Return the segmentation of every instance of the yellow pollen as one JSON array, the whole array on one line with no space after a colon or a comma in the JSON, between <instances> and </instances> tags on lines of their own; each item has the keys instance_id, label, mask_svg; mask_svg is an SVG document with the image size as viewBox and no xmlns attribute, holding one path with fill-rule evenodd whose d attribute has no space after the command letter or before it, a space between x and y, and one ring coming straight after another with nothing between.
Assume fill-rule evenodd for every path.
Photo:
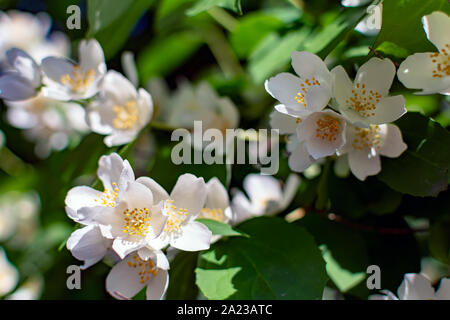
<instances>
[{"instance_id":1,"label":"yellow pollen","mask_svg":"<svg viewBox=\"0 0 450 320\"><path fill-rule=\"evenodd\" d=\"M294 98L295 98L295 100L305 108L307 107L307 104L305 100L305 97L310 88L314 86L320 86L320 82L314 77L310 78L312 79L306 79L301 83L300 84L300 90Z\"/></svg>"},{"instance_id":2,"label":"yellow pollen","mask_svg":"<svg viewBox=\"0 0 450 320\"><path fill-rule=\"evenodd\" d=\"M71 87L73 91L77 92L81 92L86 90L86 88L90 86L95 79L95 70L91 69L85 72L84 70L80 69L78 65L74 65L72 73L61 76L60 81L63 85L67 85Z\"/></svg>"},{"instance_id":3,"label":"yellow pollen","mask_svg":"<svg viewBox=\"0 0 450 320\"><path fill-rule=\"evenodd\" d=\"M432 72L432 77L437 78L442 78L448 76L450 76L450 45L446 43L445 48L440 49L440 52L432 53L431 52L430 57L432 61L435 66Z\"/></svg>"},{"instance_id":4,"label":"yellow pollen","mask_svg":"<svg viewBox=\"0 0 450 320\"><path fill-rule=\"evenodd\" d=\"M138 236L145 237L149 233L151 216L150 212L148 208L138 209L137 207L132 209L127 209L123 211L124 219L124 225L123 232L131 236Z\"/></svg>"},{"instance_id":5,"label":"yellow pollen","mask_svg":"<svg viewBox=\"0 0 450 320\"><path fill-rule=\"evenodd\" d=\"M341 130L341 128L340 121L333 117L329 115L324 115L316 121L316 137L329 142L335 141L337 139L336 135L337 136Z\"/></svg>"},{"instance_id":6,"label":"yellow pollen","mask_svg":"<svg viewBox=\"0 0 450 320\"><path fill-rule=\"evenodd\" d=\"M156 276L157 274L157 270L155 265L153 261L150 259L147 261L142 260L141 258L136 255L133 256L133 261L128 261L127 264L130 268L135 268L133 269L139 268L138 277L141 284L143 284L147 281L150 280L151 275Z\"/></svg>"},{"instance_id":7,"label":"yellow pollen","mask_svg":"<svg viewBox=\"0 0 450 320\"><path fill-rule=\"evenodd\" d=\"M130 129L134 126L138 119L138 114L139 114L136 102L137 101L131 100L126 102L124 106L120 105L113 106L113 112L115 113L115 117L112 123L115 129Z\"/></svg>"},{"instance_id":8,"label":"yellow pollen","mask_svg":"<svg viewBox=\"0 0 450 320\"><path fill-rule=\"evenodd\" d=\"M365 84L356 83L356 89L351 90L353 95L346 100L346 104L355 111L361 116L364 117L374 116L375 114L376 105L379 103L382 97L381 94L376 91L371 90L367 90Z\"/></svg>"},{"instance_id":9,"label":"yellow pollen","mask_svg":"<svg viewBox=\"0 0 450 320\"><path fill-rule=\"evenodd\" d=\"M174 204L173 206L174 200L166 200L164 204L164 209L165 213L169 216L164 227L164 232L168 232L171 233L175 231L175 232L180 230L181 226L181 225L187 216L188 214L187 210L182 208L177 208Z\"/></svg>"},{"instance_id":10,"label":"yellow pollen","mask_svg":"<svg viewBox=\"0 0 450 320\"><path fill-rule=\"evenodd\" d=\"M381 139L380 131L382 131L378 125L370 125L370 128L355 128L355 137L352 143L353 149L360 150L364 150L377 149L380 147Z\"/></svg>"},{"instance_id":11,"label":"yellow pollen","mask_svg":"<svg viewBox=\"0 0 450 320\"><path fill-rule=\"evenodd\" d=\"M100 205L108 207L113 207L115 206L115 202L117 198L119 190L116 183L112 183L113 187L113 189L112 190L108 189L104 189L103 193L99 193L97 196L97 199L94 199L94 202L98 202Z\"/></svg>"},{"instance_id":12,"label":"yellow pollen","mask_svg":"<svg viewBox=\"0 0 450 320\"><path fill-rule=\"evenodd\" d=\"M205 218L215 220L220 222L224 222L226 220L226 216L224 214L222 209L218 208L215 209L211 208L203 208L200 213L199 216L199 218Z\"/></svg>"}]
</instances>

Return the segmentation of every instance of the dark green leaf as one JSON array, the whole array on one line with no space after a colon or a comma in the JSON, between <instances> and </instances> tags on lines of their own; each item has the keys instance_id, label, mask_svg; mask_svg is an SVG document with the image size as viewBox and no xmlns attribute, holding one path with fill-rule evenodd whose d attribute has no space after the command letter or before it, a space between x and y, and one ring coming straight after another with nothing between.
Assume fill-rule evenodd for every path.
<instances>
[{"instance_id":1,"label":"dark green leaf","mask_svg":"<svg viewBox=\"0 0 450 320\"><path fill-rule=\"evenodd\" d=\"M203 218L199 218L201 219L196 219L196 221L200 222L207 226L210 231L211 231L213 235L230 236L245 236L249 237L245 234L240 232L233 229L229 224L220 222L215 220Z\"/></svg>"},{"instance_id":2,"label":"dark green leaf","mask_svg":"<svg viewBox=\"0 0 450 320\"><path fill-rule=\"evenodd\" d=\"M175 257L171 264L169 272L170 281L166 296L166 299L171 300L189 300L196 299L198 294L198 289L195 283L195 275L194 271L197 265L198 252L186 252L180 251Z\"/></svg>"},{"instance_id":3,"label":"dark green leaf","mask_svg":"<svg viewBox=\"0 0 450 320\"><path fill-rule=\"evenodd\" d=\"M241 1L242 0L198 0L197 3L186 12L187 15L195 15L207 10L215 6L219 6L224 8L229 9L237 13L242 14Z\"/></svg>"}]
</instances>

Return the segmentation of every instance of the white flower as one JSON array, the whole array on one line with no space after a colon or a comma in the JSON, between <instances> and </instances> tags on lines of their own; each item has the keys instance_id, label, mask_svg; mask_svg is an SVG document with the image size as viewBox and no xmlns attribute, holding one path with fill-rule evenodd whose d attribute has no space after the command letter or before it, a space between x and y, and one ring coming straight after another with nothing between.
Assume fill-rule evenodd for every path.
<instances>
[{"instance_id":1,"label":"white flower","mask_svg":"<svg viewBox=\"0 0 450 320\"><path fill-rule=\"evenodd\" d=\"M227 190L218 179L214 177L215 178L210 179L206 185L207 194L205 204L197 218L203 218L215 220L224 223L231 223L233 219L233 214L230 206L230 202ZM213 235L211 241L212 244L222 237L217 235Z\"/></svg>"},{"instance_id":2,"label":"white flower","mask_svg":"<svg viewBox=\"0 0 450 320\"><path fill-rule=\"evenodd\" d=\"M364 5L369 3L373 0L342 0L341 3L343 6L350 7L356 7Z\"/></svg>"},{"instance_id":3,"label":"white flower","mask_svg":"<svg viewBox=\"0 0 450 320\"><path fill-rule=\"evenodd\" d=\"M355 30L359 32L368 36L373 36L377 35L380 31L382 26L382 3L376 5L372 5L367 8L368 15L359 22L355 28Z\"/></svg>"},{"instance_id":4,"label":"white flower","mask_svg":"<svg viewBox=\"0 0 450 320\"><path fill-rule=\"evenodd\" d=\"M374 295L370 296L370 300L450 300L450 278L445 278L441 279L440 287L436 292L428 279L421 274L417 274L409 273L410 274L405 274L404 279L397 292L398 297L388 290L382 290L383 295Z\"/></svg>"},{"instance_id":5,"label":"white flower","mask_svg":"<svg viewBox=\"0 0 450 320\"><path fill-rule=\"evenodd\" d=\"M68 54L70 49L70 43L68 38L63 32L53 32L48 36L51 25L51 19L46 13L42 12L35 15L25 12L12 10L6 13L0 12L0 59L2 59L5 52L9 49L14 48L18 48L28 52L38 63L45 57L52 55L64 56Z\"/></svg>"},{"instance_id":6,"label":"white flower","mask_svg":"<svg viewBox=\"0 0 450 320\"><path fill-rule=\"evenodd\" d=\"M36 97L22 101L6 102L8 107L7 114L7 118L10 124L17 128L23 129L27 139L36 143L35 152L39 157L44 158L48 156L52 150L63 150L69 143L69 141L77 138L82 134L88 131L88 127L85 120L85 111L83 107L76 103L60 101L44 97L42 94Z\"/></svg>"},{"instance_id":7,"label":"white flower","mask_svg":"<svg viewBox=\"0 0 450 320\"><path fill-rule=\"evenodd\" d=\"M446 13L437 11L422 18L422 23L428 39L438 50L438 52L420 53L416 53L406 58L401 64L398 71L398 77L405 87L415 89L423 89L417 94L427 94L440 93L446 95L450 95L450 34L448 31L450 28L450 18Z\"/></svg>"},{"instance_id":8,"label":"white flower","mask_svg":"<svg viewBox=\"0 0 450 320\"><path fill-rule=\"evenodd\" d=\"M325 63L317 56L309 52L298 52L294 51L291 56L292 58L292 66L299 77L289 73L281 73L270 79L265 82L266 91L283 104L275 106L277 111L296 117L304 117L314 112L320 111L327 106L332 94L332 77Z\"/></svg>"},{"instance_id":9,"label":"white flower","mask_svg":"<svg viewBox=\"0 0 450 320\"><path fill-rule=\"evenodd\" d=\"M4 299L11 300L38 300L40 297L43 290L44 283L44 279L39 275L35 275L26 280L22 285L11 294Z\"/></svg>"},{"instance_id":10,"label":"white flower","mask_svg":"<svg viewBox=\"0 0 450 320\"><path fill-rule=\"evenodd\" d=\"M184 251L194 251L205 250L209 248L211 241L212 233L205 225L195 220L204 206L207 194L206 185L203 178L198 178L191 174L183 174L178 179L170 195L158 184L150 178L142 177L136 181L143 184L153 191L154 203L159 205L153 209L159 208L166 220L162 233L157 238L150 241L150 245L155 249L161 249L170 244L171 246Z\"/></svg>"},{"instance_id":11,"label":"white flower","mask_svg":"<svg viewBox=\"0 0 450 320\"><path fill-rule=\"evenodd\" d=\"M19 100L24 100L36 96L42 84L41 70L32 57L25 52L19 49L14 48L6 51L7 61L10 68L0 78L0 97L6 100L10 100L14 101Z\"/></svg>"},{"instance_id":12,"label":"white flower","mask_svg":"<svg viewBox=\"0 0 450 320\"><path fill-rule=\"evenodd\" d=\"M100 134L107 135L104 140L105 144L110 147L127 143L135 139L139 132L151 119L153 112L153 106L150 94L142 88L137 91L133 84L122 75L114 71L109 71L104 78L102 83L100 96L88 106L87 115L88 123L92 131Z\"/></svg>"},{"instance_id":13,"label":"white flower","mask_svg":"<svg viewBox=\"0 0 450 320\"><path fill-rule=\"evenodd\" d=\"M347 128L347 144L338 152L341 154L347 153L349 166L353 174L360 180L365 180L367 176L376 175L381 171L381 164L380 155L386 156L392 158L398 157L407 149L407 145L403 141L401 131L397 126L390 124L384 124L380 125L371 125L367 128L362 128L350 125Z\"/></svg>"},{"instance_id":14,"label":"white flower","mask_svg":"<svg viewBox=\"0 0 450 320\"><path fill-rule=\"evenodd\" d=\"M395 65L388 59L372 58L360 67L353 84L342 66L337 66L331 71L335 77L334 82L334 96L338 105L339 110L351 123L366 126L370 124L380 124L392 122L396 120L406 113L405 104L405 98L401 95L393 96L389 96L389 90L395 76Z\"/></svg>"},{"instance_id":15,"label":"white flower","mask_svg":"<svg viewBox=\"0 0 450 320\"><path fill-rule=\"evenodd\" d=\"M146 259L142 259L141 255L136 253L130 254L114 266L108 275L106 281L106 289L112 296L118 299L131 299L146 286L146 296L147 300L159 300L163 298L167 289L169 280L168 271L169 267L169 263L164 254L160 251L152 251L148 250Z\"/></svg>"},{"instance_id":16,"label":"white flower","mask_svg":"<svg viewBox=\"0 0 450 320\"><path fill-rule=\"evenodd\" d=\"M286 181L284 188L282 188L280 182L272 176L256 174L248 174L243 181L243 187L248 196L248 199L240 190L235 194L232 200L232 206L234 215L233 224L237 224L253 217L265 215L274 215L282 211L288 207L296 193L298 187L300 183L300 178L295 174L291 174Z\"/></svg>"},{"instance_id":17,"label":"white flower","mask_svg":"<svg viewBox=\"0 0 450 320\"><path fill-rule=\"evenodd\" d=\"M158 77L154 77L149 80L146 87L148 92L151 92L154 108L154 118L163 122L167 121L169 116L172 104L170 101L170 92L168 87L166 83L163 78ZM175 92L173 96L177 96Z\"/></svg>"},{"instance_id":18,"label":"white flower","mask_svg":"<svg viewBox=\"0 0 450 320\"><path fill-rule=\"evenodd\" d=\"M206 82L202 82L194 88L189 82L183 82L170 100L166 103L170 106L168 117L168 125L175 127L193 128L195 120L202 121L202 125L203 129L215 128L225 132L226 129L232 129L237 127L239 123L239 114L237 108L228 97L222 97L218 96L214 89Z\"/></svg>"},{"instance_id":19,"label":"white flower","mask_svg":"<svg viewBox=\"0 0 450 320\"><path fill-rule=\"evenodd\" d=\"M19 278L19 274L17 270L8 260L5 251L0 246L0 297L7 294L14 289L18 282Z\"/></svg>"},{"instance_id":20,"label":"white flower","mask_svg":"<svg viewBox=\"0 0 450 320\"><path fill-rule=\"evenodd\" d=\"M99 89L99 84L106 72L106 67L104 55L101 46L95 39L81 41L79 47L79 62L78 64L69 59L58 57L48 57L42 60L42 68L48 80L46 83L47 87L43 88L44 94L49 97L60 100L69 100L86 99L91 97L98 93Z\"/></svg>"},{"instance_id":21,"label":"white flower","mask_svg":"<svg viewBox=\"0 0 450 320\"><path fill-rule=\"evenodd\" d=\"M103 183L105 189L103 193L86 186L73 187L68 193L66 199L66 211L69 217L82 224L98 226L103 237L113 240L112 249L122 258L137 249L139 254L145 251L150 239L157 237L162 230L166 221L159 209L154 207L152 191L144 185L135 181L134 173L127 160L123 161L118 154L114 153L108 156L102 156L99 162L98 177ZM102 259L101 254L108 245L100 239L96 230L90 229L85 229L72 237L74 241L69 244L69 248L83 250L84 246L76 243L80 241L87 242L91 239L100 244L98 251L94 253L92 259ZM75 254L85 260L91 259L90 251ZM91 250L88 245L85 250ZM90 260L85 262L89 264Z\"/></svg>"}]
</instances>

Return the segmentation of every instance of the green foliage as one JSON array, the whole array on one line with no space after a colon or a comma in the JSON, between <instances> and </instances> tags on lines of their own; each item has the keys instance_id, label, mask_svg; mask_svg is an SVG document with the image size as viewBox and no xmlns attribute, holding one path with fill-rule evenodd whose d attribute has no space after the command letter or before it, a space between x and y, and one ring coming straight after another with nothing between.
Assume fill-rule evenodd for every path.
<instances>
[{"instance_id":1,"label":"green foliage","mask_svg":"<svg viewBox=\"0 0 450 320\"><path fill-rule=\"evenodd\" d=\"M215 6L218 6L232 10L242 15L241 0L199 0L195 5L186 12L189 15L195 15L199 13L207 10Z\"/></svg>"},{"instance_id":2,"label":"green foliage","mask_svg":"<svg viewBox=\"0 0 450 320\"><path fill-rule=\"evenodd\" d=\"M210 219L200 218L201 219L197 219L197 221L201 222L209 228L213 235L228 236L244 236L248 237L249 236L233 229L229 224Z\"/></svg>"},{"instance_id":3,"label":"green foliage","mask_svg":"<svg viewBox=\"0 0 450 320\"><path fill-rule=\"evenodd\" d=\"M250 220L240 225L239 229L248 234L250 238L231 238L224 242L219 242L213 245L210 250L200 255L199 265L196 271L196 282L203 294L210 299L321 299L323 288L327 279L325 271L325 264L318 249L311 236L303 228L290 224L278 218L271 218L263 217Z\"/></svg>"}]
</instances>

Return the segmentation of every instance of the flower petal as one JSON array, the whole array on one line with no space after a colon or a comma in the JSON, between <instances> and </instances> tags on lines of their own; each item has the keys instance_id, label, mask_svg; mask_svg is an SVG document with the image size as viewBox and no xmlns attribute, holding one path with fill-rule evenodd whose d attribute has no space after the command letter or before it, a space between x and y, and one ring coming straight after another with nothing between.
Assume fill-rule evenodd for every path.
<instances>
[{"instance_id":1,"label":"flower petal","mask_svg":"<svg viewBox=\"0 0 450 320\"><path fill-rule=\"evenodd\" d=\"M359 180L364 181L366 177L378 174L381 170L381 163L379 155L373 156L369 155L369 153L364 150L356 150L349 153L348 157L350 169L352 172Z\"/></svg>"},{"instance_id":2,"label":"flower petal","mask_svg":"<svg viewBox=\"0 0 450 320\"><path fill-rule=\"evenodd\" d=\"M0 77L0 98L13 101L22 100L28 99L36 95L37 93L32 83L27 79L21 76L17 73L10 73Z\"/></svg>"},{"instance_id":3,"label":"flower petal","mask_svg":"<svg viewBox=\"0 0 450 320\"><path fill-rule=\"evenodd\" d=\"M450 29L450 17L445 13L440 11L436 11L432 13L423 17L422 20L423 26L426 33L427 37L440 51L443 49L447 50L447 53L450 53L450 48L448 47L450 43L450 38L448 32Z\"/></svg>"},{"instance_id":4,"label":"flower petal","mask_svg":"<svg viewBox=\"0 0 450 320\"><path fill-rule=\"evenodd\" d=\"M310 79L314 77L322 83L324 82L330 89L331 81L331 75L326 65L322 59L316 55L310 52L304 51L303 52L293 51L291 55L292 61L292 66L296 73L303 79Z\"/></svg>"},{"instance_id":5,"label":"flower petal","mask_svg":"<svg viewBox=\"0 0 450 320\"><path fill-rule=\"evenodd\" d=\"M393 64L391 60L387 58L383 59L373 57L367 62L362 65L359 69L355 78L355 85L360 85L364 84L368 90L372 90L376 91L383 96L387 96L389 92L391 86L396 73L395 65Z\"/></svg>"},{"instance_id":6,"label":"flower petal","mask_svg":"<svg viewBox=\"0 0 450 320\"><path fill-rule=\"evenodd\" d=\"M103 51L98 41L94 39L89 40L82 40L79 45L80 66L84 71L88 71L92 69L97 73L101 74L105 73L106 69L105 59Z\"/></svg>"},{"instance_id":7,"label":"flower petal","mask_svg":"<svg viewBox=\"0 0 450 320\"><path fill-rule=\"evenodd\" d=\"M41 66L46 76L50 79L62 86L61 81L62 77L67 74L71 74L74 70L75 63L69 59L57 57L47 57L42 60Z\"/></svg>"},{"instance_id":8,"label":"flower petal","mask_svg":"<svg viewBox=\"0 0 450 320\"><path fill-rule=\"evenodd\" d=\"M236 225L257 215L262 215L264 212L262 208L256 208L252 205L247 197L239 190L232 198L232 210L234 214L232 222L233 225Z\"/></svg>"},{"instance_id":9,"label":"flower petal","mask_svg":"<svg viewBox=\"0 0 450 320\"><path fill-rule=\"evenodd\" d=\"M165 189L161 186L154 180L148 177L140 177L135 181L142 184L152 191L153 199L154 204L159 204L160 202L165 200L169 198L169 196Z\"/></svg>"},{"instance_id":10,"label":"flower petal","mask_svg":"<svg viewBox=\"0 0 450 320\"><path fill-rule=\"evenodd\" d=\"M112 249L118 254L121 259L123 259L129 254L137 250L138 250L144 246L142 243L132 241L128 241L121 239L114 239L112 246Z\"/></svg>"},{"instance_id":11,"label":"flower petal","mask_svg":"<svg viewBox=\"0 0 450 320\"><path fill-rule=\"evenodd\" d=\"M177 207L189 210L188 211L188 216L196 217L204 206L206 198L206 185L203 178L198 178L191 174L182 174L178 179L169 197L174 200L174 203Z\"/></svg>"},{"instance_id":12,"label":"flower petal","mask_svg":"<svg viewBox=\"0 0 450 320\"><path fill-rule=\"evenodd\" d=\"M403 142L402 135L400 129L396 126L388 123L386 135L384 139L383 145L379 149L380 154L388 157L395 158L399 156L407 149L407 145Z\"/></svg>"},{"instance_id":13,"label":"flower petal","mask_svg":"<svg viewBox=\"0 0 450 320\"><path fill-rule=\"evenodd\" d=\"M138 273L140 272L140 268L134 268L129 266L127 262L134 263L133 255L129 255L123 260L116 264L111 270L106 279L106 289L114 298L121 299L125 298L130 299L142 290L146 284L140 282L140 276Z\"/></svg>"},{"instance_id":14,"label":"flower petal","mask_svg":"<svg viewBox=\"0 0 450 320\"><path fill-rule=\"evenodd\" d=\"M146 299L149 300L162 300L167 290L169 282L169 279L168 270L158 269L157 271L157 275L150 278L146 290Z\"/></svg>"},{"instance_id":15,"label":"flower petal","mask_svg":"<svg viewBox=\"0 0 450 320\"><path fill-rule=\"evenodd\" d=\"M369 116L363 119L366 123L375 124L383 124L393 122L399 118L406 113L405 103L405 98L401 95L396 95L398 96L383 97L379 103L375 105L374 115Z\"/></svg>"},{"instance_id":16,"label":"flower petal","mask_svg":"<svg viewBox=\"0 0 450 320\"><path fill-rule=\"evenodd\" d=\"M136 89L130 81L117 71L109 70L103 79L101 87L101 92L103 97L107 100L113 101L118 104L123 104L128 101L132 100L136 100L138 95Z\"/></svg>"},{"instance_id":17,"label":"flower petal","mask_svg":"<svg viewBox=\"0 0 450 320\"><path fill-rule=\"evenodd\" d=\"M171 240L171 246L184 251L196 251L205 250L209 249L211 241L212 235L211 231L203 224L195 221L190 222L181 228L181 235Z\"/></svg>"},{"instance_id":18,"label":"flower petal","mask_svg":"<svg viewBox=\"0 0 450 320\"><path fill-rule=\"evenodd\" d=\"M116 132L112 134L107 136L104 138L104 142L106 146L111 147L123 145L128 143L134 140L137 136L138 132L136 131L130 131L126 132Z\"/></svg>"},{"instance_id":19,"label":"flower petal","mask_svg":"<svg viewBox=\"0 0 450 320\"><path fill-rule=\"evenodd\" d=\"M346 100L352 95L353 84L344 68L339 65L331 70L332 75L334 76L333 89L334 98L335 98L339 106L339 109L345 109L346 104Z\"/></svg>"},{"instance_id":20,"label":"flower petal","mask_svg":"<svg viewBox=\"0 0 450 320\"><path fill-rule=\"evenodd\" d=\"M440 282L440 284L439 288L436 292L436 296L435 296L437 300L450 300L450 278L442 278Z\"/></svg>"},{"instance_id":21,"label":"flower petal","mask_svg":"<svg viewBox=\"0 0 450 320\"><path fill-rule=\"evenodd\" d=\"M248 174L245 178L243 182L243 187L249 197L252 204L264 208L268 200L281 201L282 197L282 193L280 183L278 180L271 176L258 174Z\"/></svg>"},{"instance_id":22,"label":"flower petal","mask_svg":"<svg viewBox=\"0 0 450 320\"><path fill-rule=\"evenodd\" d=\"M284 113L282 113L276 110L274 110L270 115L270 124L271 128L276 129L278 129L280 134L290 134L295 133L296 128L298 123L296 122L298 121L296 117L293 117Z\"/></svg>"},{"instance_id":23,"label":"flower petal","mask_svg":"<svg viewBox=\"0 0 450 320\"><path fill-rule=\"evenodd\" d=\"M308 151L304 142L300 142L294 150L293 150L288 159L288 164L290 169L296 172L302 172L308 168L314 161L314 159L310 156Z\"/></svg>"},{"instance_id":24,"label":"flower petal","mask_svg":"<svg viewBox=\"0 0 450 320\"><path fill-rule=\"evenodd\" d=\"M410 274L405 274L404 279L402 283L398 289L397 293L400 300L427 300L435 298L435 293L433 288L429 280L422 275L418 274L408 273Z\"/></svg>"},{"instance_id":25,"label":"flower petal","mask_svg":"<svg viewBox=\"0 0 450 320\"><path fill-rule=\"evenodd\" d=\"M99 166L97 171L97 175L102 182L105 189L113 190L113 183L119 184L122 176L122 181L126 178L129 182L134 181L134 174L132 169L128 162L123 160L117 153L112 153L106 156L102 156L99 161ZM126 185L123 186L126 187Z\"/></svg>"},{"instance_id":26,"label":"flower petal","mask_svg":"<svg viewBox=\"0 0 450 320\"><path fill-rule=\"evenodd\" d=\"M41 72L39 67L36 63L32 57L22 50L15 48L7 50L6 54L9 64L20 73L21 76L29 80L34 88L39 87L41 83Z\"/></svg>"},{"instance_id":27,"label":"flower petal","mask_svg":"<svg viewBox=\"0 0 450 320\"><path fill-rule=\"evenodd\" d=\"M210 179L206 185L207 189L207 195L204 207L207 208L219 208L225 210L229 205L229 199L227 191L223 185L218 179L214 177L214 178Z\"/></svg>"},{"instance_id":28,"label":"flower petal","mask_svg":"<svg viewBox=\"0 0 450 320\"><path fill-rule=\"evenodd\" d=\"M112 240L104 238L101 233L98 227L94 226L87 226L73 232L67 241L67 249L71 251L72 255L79 260L85 261L84 265L80 268L84 270L98 262L105 256L108 250L112 244Z\"/></svg>"}]
</instances>

